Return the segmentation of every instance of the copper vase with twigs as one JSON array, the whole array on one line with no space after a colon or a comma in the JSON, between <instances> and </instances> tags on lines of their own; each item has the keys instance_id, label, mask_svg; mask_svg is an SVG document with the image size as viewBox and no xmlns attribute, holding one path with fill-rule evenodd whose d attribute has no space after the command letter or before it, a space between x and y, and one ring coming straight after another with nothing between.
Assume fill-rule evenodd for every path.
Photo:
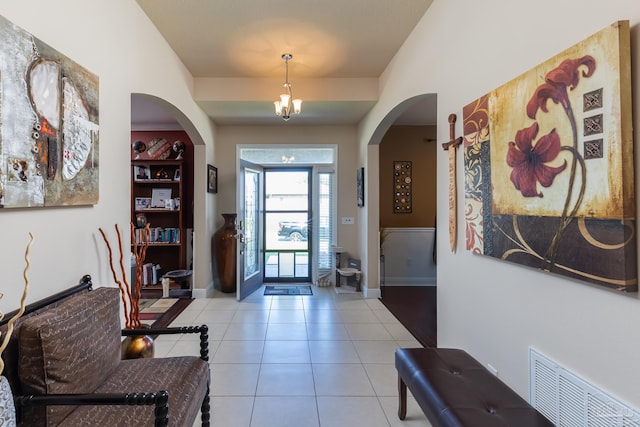
<instances>
[{"instance_id":1,"label":"copper vase with twigs","mask_svg":"<svg viewBox=\"0 0 640 427\"><path fill-rule=\"evenodd\" d=\"M122 279L118 278L113 260L113 252L105 232L100 228L99 230L107 246L109 257L109 263L114 280L120 289L125 319L125 328L130 329L144 329L149 327L140 322L140 303L142 280L142 271L150 236L150 227L148 223L142 231L140 242L136 241L135 228L132 222L130 226L131 234L132 250L136 263L136 280L133 290L127 281L124 264L124 257L121 234L117 224L115 226L118 241L120 270L122 275ZM154 347L153 338L147 334L128 336L122 341L122 359L148 357L154 357Z\"/></svg>"}]
</instances>

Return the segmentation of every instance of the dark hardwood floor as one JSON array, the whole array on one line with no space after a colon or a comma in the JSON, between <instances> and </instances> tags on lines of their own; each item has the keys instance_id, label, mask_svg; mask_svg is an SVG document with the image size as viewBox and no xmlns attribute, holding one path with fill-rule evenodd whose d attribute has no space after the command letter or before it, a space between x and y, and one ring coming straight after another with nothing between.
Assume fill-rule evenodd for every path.
<instances>
[{"instance_id":1,"label":"dark hardwood floor","mask_svg":"<svg viewBox=\"0 0 640 427\"><path fill-rule=\"evenodd\" d=\"M412 334L424 347L435 347L437 344L437 311L436 286L382 286L381 292L382 296L380 300L391 312Z\"/></svg>"}]
</instances>

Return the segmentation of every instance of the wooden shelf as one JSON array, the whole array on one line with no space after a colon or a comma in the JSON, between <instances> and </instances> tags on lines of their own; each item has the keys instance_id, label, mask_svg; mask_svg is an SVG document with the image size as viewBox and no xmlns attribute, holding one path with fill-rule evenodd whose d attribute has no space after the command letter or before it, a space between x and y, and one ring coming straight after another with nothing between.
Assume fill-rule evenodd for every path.
<instances>
[{"instance_id":1,"label":"wooden shelf","mask_svg":"<svg viewBox=\"0 0 640 427\"><path fill-rule=\"evenodd\" d=\"M178 184L182 181L180 180L168 179L134 179L134 183L139 184L159 184L157 183L166 184Z\"/></svg>"},{"instance_id":2,"label":"wooden shelf","mask_svg":"<svg viewBox=\"0 0 640 427\"><path fill-rule=\"evenodd\" d=\"M146 290L162 290L162 285L160 284L156 284L152 285L146 285L141 287L141 291ZM176 283L171 283L170 288L171 290L175 290L182 289L180 285Z\"/></svg>"},{"instance_id":3,"label":"wooden shelf","mask_svg":"<svg viewBox=\"0 0 640 427\"><path fill-rule=\"evenodd\" d=\"M174 213L179 214L181 210L177 209L173 209L157 208L153 208L149 209L141 209L143 210L137 209L134 211L137 213Z\"/></svg>"},{"instance_id":4,"label":"wooden shelf","mask_svg":"<svg viewBox=\"0 0 640 427\"><path fill-rule=\"evenodd\" d=\"M131 219L134 224L139 224L139 220L144 221L153 229L157 229L159 240L166 240L162 242L155 242L149 243L148 250L145 257L144 264L152 264L160 266L161 275L174 270L182 270L186 268L186 232L183 208L189 201L184 199L183 182L183 161L174 159L168 160L131 160ZM136 210L136 199L151 199L155 189L171 189L170 194L165 197L173 199L179 199L179 208L175 209L161 208L146 208L140 209L145 203L139 204ZM151 285L143 285L142 289L157 290L162 288L160 283ZM175 240L174 237L180 238L178 242L170 243ZM131 249L135 246L132 242ZM140 180L139 176L145 178Z\"/></svg>"},{"instance_id":5,"label":"wooden shelf","mask_svg":"<svg viewBox=\"0 0 640 427\"><path fill-rule=\"evenodd\" d=\"M183 245L179 242L180 243L168 243L158 242L148 243L148 247L180 247ZM141 244L136 245L139 246L141 246ZM130 245L133 246L133 245L134 244Z\"/></svg>"}]
</instances>

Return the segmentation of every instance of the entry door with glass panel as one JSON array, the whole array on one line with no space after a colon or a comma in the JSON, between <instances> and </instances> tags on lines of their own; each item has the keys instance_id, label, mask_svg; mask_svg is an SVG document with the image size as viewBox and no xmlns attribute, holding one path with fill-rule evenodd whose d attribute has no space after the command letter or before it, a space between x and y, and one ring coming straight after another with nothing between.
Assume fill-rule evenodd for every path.
<instances>
[{"instance_id":1,"label":"entry door with glass panel","mask_svg":"<svg viewBox=\"0 0 640 427\"><path fill-rule=\"evenodd\" d=\"M265 185L264 198L265 225L264 282L310 282L311 271L309 263L312 234L310 205L311 195L311 168L297 169L276 168L270 169L264 168L264 181Z\"/></svg>"},{"instance_id":2,"label":"entry door with glass panel","mask_svg":"<svg viewBox=\"0 0 640 427\"><path fill-rule=\"evenodd\" d=\"M263 229L262 216L262 198L263 176L262 167L243 160L240 160L240 167L239 181L237 197L240 202L238 205L237 232L238 243L237 252L237 299L241 300L255 291L262 285L262 274L261 241L260 237Z\"/></svg>"}]
</instances>

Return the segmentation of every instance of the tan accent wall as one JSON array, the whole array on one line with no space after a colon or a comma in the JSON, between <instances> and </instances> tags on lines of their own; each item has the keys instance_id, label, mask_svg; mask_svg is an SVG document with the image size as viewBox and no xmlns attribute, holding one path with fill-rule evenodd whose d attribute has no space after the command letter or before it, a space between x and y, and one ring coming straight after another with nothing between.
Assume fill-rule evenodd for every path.
<instances>
[{"instance_id":1,"label":"tan accent wall","mask_svg":"<svg viewBox=\"0 0 640 427\"><path fill-rule=\"evenodd\" d=\"M358 218L359 209L356 203L356 181L357 161L356 146L357 135L355 126L283 126L279 123L272 126L239 126L227 125L217 127L217 141L215 153L218 170L219 189L216 221L217 225L221 224L221 212L236 212L236 190L237 174L236 167L237 145L294 145L298 146L330 144L336 144L338 152L337 187L337 216L338 220L337 231L337 245L344 248L351 256L358 258L362 257L358 243L358 221L354 224L342 224L340 218L345 217Z\"/></svg>"},{"instance_id":2,"label":"tan accent wall","mask_svg":"<svg viewBox=\"0 0 640 427\"><path fill-rule=\"evenodd\" d=\"M436 219L436 140L436 126L392 126L381 141L379 154L380 206L380 228L391 227L435 227ZM394 213L394 172L393 165L394 161L412 161L412 192L413 196L411 213Z\"/></svg>"}]
</instances>

